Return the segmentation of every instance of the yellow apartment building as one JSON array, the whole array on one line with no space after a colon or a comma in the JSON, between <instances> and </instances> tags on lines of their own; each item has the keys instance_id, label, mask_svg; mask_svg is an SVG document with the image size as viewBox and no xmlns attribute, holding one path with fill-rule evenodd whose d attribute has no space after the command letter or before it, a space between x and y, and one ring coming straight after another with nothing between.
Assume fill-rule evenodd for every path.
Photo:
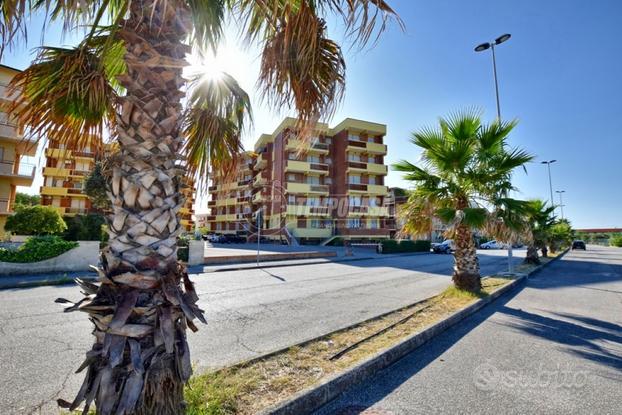
<instances>
[{"instance_id":1,"label":"yellow apartment building","mask_svg":"<svg viewBox=\"0 0 622 415\"><path fill-rule=\"evenodd\" d=\"M35 156L37 148L36 143L24 140L21 128L7 115L6 106L12 102L8 92L8 85L11 79L21 71L4 65L0 65L0 237L5 235L4 228L7 217L13 213L17 186L31 186L34 179L35 167L21 162L22 156Z\"/></svg>"}]
</instances>

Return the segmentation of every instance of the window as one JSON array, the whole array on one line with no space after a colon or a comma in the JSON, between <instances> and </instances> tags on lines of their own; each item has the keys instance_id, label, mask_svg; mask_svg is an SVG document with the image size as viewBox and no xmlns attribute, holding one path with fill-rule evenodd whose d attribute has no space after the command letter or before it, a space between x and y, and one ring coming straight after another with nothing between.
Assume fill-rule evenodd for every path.
<instances>
[{"instance_id":1,"label":"window","mask_svg":"<svg viewBox=\"0 0 622 415\"><path fill-rule=\"evenodd\" d=\"M321 221L317 219L313 219L311 220L310 221L310 227L316 229L321 228Z\"/></svg>"},{"instance_id":2,"label":"window","mask_svg":"<svg viewBox=\"0 0 622 415\"><path fill-rule=\"evenodd\" d=\"M373 156L369 156L368 158L368 162L371 163L376 163L375 157Z\"/></svg>"},{"instance_id":3,"label":"window","mask_svg":"<svg viewBox=\"0 0 622 415\"><path fill-rule=\"evenodd\" d=\"M328 137L325 138L325 143L329 145L332 143L332 138Z\"/></svg>"},{"instance_id":4,"label":"window","mask_svg":"<svg viewBox=\"0 0 622 415\"><path fill-rule=\"evenodd\" d=\"M329 157L325 157L325 164L331 165L332 163L332 159Z\"/></svg>"},{"instance_id":5,"label":"window","mask_svg":"<svg viewBox=\"0 0 622 415\"><path fill-rule=\"evenodd\" d=\"M4 147L0 147L0 161L4 160L4 153L5 151Z\"/></svg>"},{"instance_id":6,"label":"window","mask_svg":"<svg viewBox=\"0 0 622 415\"><path fill-rule=\"evenodd\" d=\"M73 188L76 189L82 189L82 182L74 182L73 184Z\"/></svg>"},{"instance_id":7,"label":"window","mask_svg":"<svg viewBox=\"0 0 622 415\"><path fill-rule=\"evenodd\" d=\"M361 141L361 140L360 136L352 134L350 134L348 138L350 139L348 140L355 141Z\"/></svg>"},{"instance_id":8,"label":"window","mask_svg":"<svg viewBox=\"0 0 622 415\"><path fill-rule=\"evenodd\" d=\"M288 154L288 159L291 160L297 160L296 154L291 152L289 153Z\"/></svg>"},{"instance_id":9,"label":"window","mask_svg":"<svg viewBox=\"0 0 622 415\"><path fill-rule=\"evenodd\" d=\"M351 161L356 162L360 162L361 160L360 155L355 153L351 153L349 154L348 155L348 160Z\"/></svg>"},{"instance_id":10,"label":"window","mask_svg":"<svg viewBox=\"0 0 622 415\"><path fill-rule=\"evenodd\" d=\"M352 219L347 219L346 226L350 229L357 229L361 227L361 223L359 218L350 218Z\"/></svg>"},{"instance_id":11,"label":"window","mask_svg":"<svg viewBox=\"0 0 622 415\"><path fill-rule=\"evenodd\" d=\"M369 225L370 229L378 229L378 220L376 219L372 219L369 221Z\"/></svg>"},{"instance_id":12,"label":"window","mask_svg":"<svg viewBox=\"0 0 622 415\"><path fill-rule=\"evenodd\" d=\"M375 185L376 183L376 176L369 176L368 179L368 184L370 184Z\"/></svg>"},{"instance_id":13,"label":"window","mask_svg":"<svg viewBox=\"0 0 622 415\"><path fill-rule=\"evenodd\" d=\"M348 183L351 184L359 184L361 183L361 179L360 175L348 175Z\"/></svg>"},{"instance_id":14,"label":"window","mask_svg":"<svg viewBox=\"0 0 622 415\"><path fill-rule=\"evenodd\" d=\"M296 204L296 196L294 195L288 195L288 204Z\"/></svg>"},{"instance_id":15,"label":"window","mask_svg":"<svg viewBox=\"0 0 622 415\"><path fill-rule=\"evenodd\" d=\"M313 156L309 155L308 157L307 155L307 162L312 163L320 163L320 160L318 156Z\"/></svg>"},{"instance_id":16,"label":"window","mask_svg":"<svg viewBox=\"0 0 622 415\"><path fill-rule=\"evenodd\" d=\"M369 136L367 141L370 143L374 143L375 142L375 138L373 136Z\"/></svg>"},{"instance_id":17,"label":"window","mask_svg":"<svg viewBox=\"0 0 622 415\"><path fill-rule=\"evenodd\" d=\"M289 180L291 182L296 181L296 175L294 174L288 174L288 182Z\"/></svg>"},{"instance_id":18,"label":"window","mask_svg":"<svg viewBox=\"0 0 622 415\"><path fill-rule=\"evenodd\" d=\"M320 206L320 199L317 197L309 197L307 200L307 206L313 206L315 207Z\"/></svg>"},{"instance_id":19,"label":"window","mask_svg":"<svg viewBox=\"0 0 622 415\"><path fill-rule=\"evenodd\" d=\"M328 177L326 177L325 180L325 184L329 185L332 184L332 178Z\"/></svg>"},{"instance_id":20,"label":"window","mask_svg":"<svg viewBox=\"0 0 622 415\"><path fill-rule=\"evenodd\" d=\"M317 185L321 184L318 176L308 176L307 181L308 184Z\"/></svg>"}]
</instances>

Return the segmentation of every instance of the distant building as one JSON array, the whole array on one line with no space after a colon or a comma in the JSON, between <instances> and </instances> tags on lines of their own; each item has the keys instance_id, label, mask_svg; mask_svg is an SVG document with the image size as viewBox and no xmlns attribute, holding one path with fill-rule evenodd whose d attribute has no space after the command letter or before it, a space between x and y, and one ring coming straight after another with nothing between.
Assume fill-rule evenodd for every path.
<instances>
[{"instance_id":1,"label":"distant building","mask_svg":"<svg viewBox=\"0 0 622 415\"><path fill-rule=\"evenodd\" d=\"M384 183L388 169L384 161L388 147L383 143L386 132L386 125L347 118L332 129L322 122L315 125L309 144L301 143L294 118L286 118L273 133L261 135L254 147L254 163L244 162L235 179L216 178L209 190L212 198L208 205L213 212L207 219L210 231L246 234L253 238L256 232L252 214L261 208L263 215L262 236L272 239L285 239L291 242L325 243L336 237L357 240L375 240L388 238L391 233L389 212L385 205L388 189Z\"/></svg>"},{"instance_id":2,"label":"distant building","mask_svg":"<svg viewBox=\"0 0 622 415\"><path fill-rule=\"evenodd\" d=\"M104 158L112 153L112 146L101 143L94 139L85 144L80 149L69 149L63 144L51 138L45 151L46 162L43 172L44 182L40 189L42 205L55 207L62 216L69 216L82 215L97 212L84 192L84 180L92 172L96 162L100 158ZM187 231L191 231L195 225L192 219L194 198L194 183L193 181L182 191L186 197L185 205L180 209L181 223Z\"/></svg>"},{"instance_id":3,"label":"distant building","mask_svg":"<svg viewBox=\"0 0 622 415\"><path fill-rule=\"evenodd\" d=\"M37 146L35 142L24 140L22 128L2 110L11 104L13 98L8 94L8 85L12 78L21 71L4 65L0 65L0 236L4 236L4 227L7 217L13 213L17 186L31 186L34 179L35 166L21 163L22 156L32 156L36 154Z\"/></svg>"}]
</instances>

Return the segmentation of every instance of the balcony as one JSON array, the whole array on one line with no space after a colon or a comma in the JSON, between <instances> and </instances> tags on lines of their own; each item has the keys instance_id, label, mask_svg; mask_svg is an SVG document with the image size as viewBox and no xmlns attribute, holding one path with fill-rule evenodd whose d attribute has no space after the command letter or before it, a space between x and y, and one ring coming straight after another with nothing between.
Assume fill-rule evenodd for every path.
<instances>
[{"instance_id":1,"label":"balcony","mask_svg":"<svg viewBox=\"0 0 622 415\"><path fill-rule=\"evenodd\" d=\"M233 206L237 203L237 199L234 197L233 198L219 199L215 201L215 206Z\"/></svg>"},{"instance_id":2,"label":"balcony","mask_svg":"<svg viewBox=\"0 0 622 415\"><path fill-rule=\"evenodd\" d=\"M317 206L295 205L287 205L287 215L294 216L329 216L329 210L328 206Z\"/></svg>"},{"instance_id":3,"label":"balcony","mask_svg":"<svg viewBox=\"0 0 622 415\"><path fill-rule=\"evenodd\" d=\"M382 164L361 162L357 161L347 161L347 173L354 172L365 173L377 175L387 175L388 169L386 165Z\"/></svg>"},{"instance_id":4,"label":"balcony","mask_svg":"<svg viewBox=\"0 0 622 415\"><path fill-rule=\"evenodd\" d=\"M329 168L327 164L302 161L292 160L288 160L285 168L285 172L315 173L322 175L328 174Z\"/></svg>"},{"instance_id":5,"label":"balcony","mask_svg":"<svg viewBox=\"0 0 622 415\"><path fill-rule=\"evenodd\" d=\"M381 155L386 155L387 151L387 147L385 144L364 142L360 141L352 140L348 140L347 151L354 151L363 152L368 154Z\"/></svg>"},{"instance_id":6,"label":"balcony","mask_svg":"<svg viewBox=\"0 0 622 415\"><path fill-rule=\"evenodd\" d=\"M43 176L50 177L58 177L65 178L69 177L71 170L69 169L62 168L48 167L44 167L43 170Z\"/></svg>"},{"instance_id":7,"label":"balcony","mask_svg":"<svg viewBox=\"0 0 622 415\"><path fill-rule=\"evenodd\" d=\"M318 142L310 143L304 143L300 140L293 139L289 139L285 149L291 151L296 151L296 152L301 150L306 153L325 154L329 154L329 145L325 143Z\"/></svg>"},{"instance_id":8,"label":"balcony","mask_svg":"<svg viewBox=\"0 0 622 415\"><path fill-rule=\"evenodd\" d=\"M328 194L329 190L329 186L327 185L312 184L291 182L287 182L286 185L287 192L292 193L315 194Z\"/></svg>"},{"instance_id":9,"label":"balcony","mask_svg":"<svg viewBox=\"0 0 622 415\"><path fill-rule=\"evenodd\" d=\"M0 160L0 177L8 178L11 184L18 186L30 186L34 178L35 170L35 166L27 164L19 164L16 168L15 162L8 160Z\"/></svg>"},{"instance_id":10,"label":"balcony","mask_svg":"<svg viewBox=\"0 0 622 415\"><path fill-rule=\"evenodd\" d=\"M348 210L348 216L362 216L381 217L388 216L388 210L386 207L374 206L350 206Z\"/></svg>"},{"instance_id":11,"label":"balcony","mask_svg":"<svg viewBox=\"0 0 622 415\"><path fill-rule=\"evenodd\" d=\"M375 195L388 196L388 189L385 185L365 184L347 184L347 193L357 193Z\"/></svg>"},{"instance_id":12,"label":"balcony","mask_svg":"<svg viewBox=\"0 0 622 415\"><path fill-rule=\"evenodd\" d=\"M43 186L40 189L40 194L48 196L66 196L83 197L87 197L82 191L81 189L61 187Z\"/></svg>"},{"instance_id":13,"label":"balcony","mask_svg":"<svg viewBox=\"0 0 622 415\"><path fill-rule=\"evenodd\" d=\"M210 207L215 207L216 205L216 201L214 200L210 200L212 201L208 201L207 206Z\"/></svg>"}]
</instances>

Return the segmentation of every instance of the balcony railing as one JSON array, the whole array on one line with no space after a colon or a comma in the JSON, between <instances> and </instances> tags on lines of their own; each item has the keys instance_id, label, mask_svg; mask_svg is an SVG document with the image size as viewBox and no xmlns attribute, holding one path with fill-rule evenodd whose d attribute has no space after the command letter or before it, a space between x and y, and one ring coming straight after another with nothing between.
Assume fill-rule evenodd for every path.
<instances>
[{"instance_id":1,"label":"balcony railing","mask_svg":"<svg viewBox=\"0 0 622 415\"><path fill-rule=\"evenodd\" d=\"M29 177L34 177L35 171L35 166L28 164L20 163L17 169L15 167L15 161L9 160L0 160L0 175L24 176Z\"/></svg>"},{"instance_id":2,"label":"balcony railing","mask_svg":"<svg viewBox=\"0 0 622 415\"><path fill-rule=\"evenodd\" d=\"M357 184L349 183L348 186L348 190L363 191L367 191L367 185L365 184Z\"/></svg>"}]
</instances>

